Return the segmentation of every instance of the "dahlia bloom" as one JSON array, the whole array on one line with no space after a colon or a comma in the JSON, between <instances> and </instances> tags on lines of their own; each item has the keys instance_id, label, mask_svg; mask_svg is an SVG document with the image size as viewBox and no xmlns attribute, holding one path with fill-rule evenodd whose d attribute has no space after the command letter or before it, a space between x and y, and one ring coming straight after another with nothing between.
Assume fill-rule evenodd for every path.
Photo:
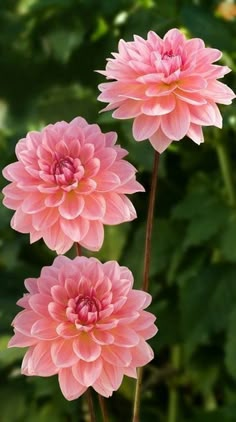
<instances>
[{"instance_id":1,"label":"dahlia bloom","mask_svg":"<svg viewBox=\"0 0 236 422\"><path fill-rule=\"evenodd\" d=\"M3 202L6 207L16 210L11 221L12 228L22 233L30 233L30 243L42 238L50 249L56 250L58 254L62 254L69 250L74 241L91 250L97 250L102 246L104 234L103 224L113 225L132 220L137 216L131 201L125 195L144 190L142 186L135 180L135 168L128 162L122 159L128 152L115 144L117 137L115 131L103 134L97 124L90 125L83 118L79 117L68 123L63 121L46 127L40 132L29 132L26 137L20 140L16 146L16 153L18 161L7 166L3 171L4 177L12 182L3 189L5 197Z\"/></svg>"},{"instance_id":2,"label":"dahlia bloom","mask_svg":"<svg viewBox=\"0 0 236 422\"><path fill-rule=\"evenodd\" d=\"M136 368L144 365L153 359L153 352L150 346L144 341L156 335L157 329L154 324L155 316L144 310L151 302L151 297L148 293L132 289L133 277L129 269L118 265L117 261L110 261L103 264L94 258L78 257L72 260L64 256L57 256L52 266L43 268L39 278L30 278L25 280L25 285L29 293L25 294L16 304L24 308L15 318L13 322L15 333L9 343L9 347L29 347L22 362L22 373L29 376L34 375L46 377L57 373L61 390L66 399L71 400L78 398L90 385L103 396L107 397L120 387L124 374L136 378Z\"/></svg>"},{"instance_id":3,"label":"dahlia bloom","mask_svg":"<svg viewBox=\"0 0 236 422\"><path fill-rule=\"evenodd\" d=\"M235 96L231 89L217 80L227 74L231 70L226 66L211 64L221 58L222 54L219 50L205 47L204 43L201 39L195 38L189 40L177 29L171 29L162 39L153 31L148 32L147 41L139 36L134 35L134 41L128 42L120 40L118 53L111 53L115 57L108 60L105 71L98 71L108 79L113 81L100 84L99 88L102 93L97 97L100 101L110 103L101 111L114 110L113 117L120 119L134 118L133 127L133 136L138 141L149 139L153 147L160 153L164 151L173 140L178 141L186 135L198 144L204 141L202 127L212 125L222 128L222 118L216 103L225 104L230 104Z\"/></svg>"}]
</instances>

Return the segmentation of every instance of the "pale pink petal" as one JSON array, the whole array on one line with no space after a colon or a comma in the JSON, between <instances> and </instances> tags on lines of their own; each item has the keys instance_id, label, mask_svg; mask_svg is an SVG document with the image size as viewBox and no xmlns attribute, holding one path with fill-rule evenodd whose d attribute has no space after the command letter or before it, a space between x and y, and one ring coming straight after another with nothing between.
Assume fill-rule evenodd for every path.
<instances>
[{"instance_id":1,"label":"pale pink petal","mask_svg":"<svg viewBox=\"0 0 236 422\"><path fill-rule=\"evenodd\" d=\"M135 347L131 349L129 349L132 355L132 361L131 365L137 367L139 367L145 365L151 361L154 357L153 351L152 350L150 346L146 343L144 339L140 338L140 340L139 344Z\"/></svg>"},{"instance_id":2,"label":"pale pink petal","mask_svg":"<svg viewBox=\"0 0 236 422\"><path fill-rule=\"evenodd\" d=\"M142 114L143 113L150 116L159 116L167 114L174 110L176 102L175 100L175 96L173 94L169 94L171 95L162 96L158 98L154 98L146 100L142 106L141 111L142 109Z\"/></svg>"},{"instance_id":3,"label":"pale pink petal","mask_svg":"<svg viewBox=\"0 0 236 422\"><path fill-rule=\"evenodd\" d=\"M122 119L133 118L140 115L141 113L141 104L131 99L130 100L126 99L122 105L121 105L113 112L112 116L115 118Z\"/></svg>"},{"instance_id":4,"label":"pale pink petal","mask_svg":"<svg viewBox=\"0 0 236 422\"><path fill-rule=\"evenodd\" d=\"M152 314L151 313L144 310L140 313L139 318L137 318L133 323L132 321L131 327L138 331L141 330L143 331L144 330L150 326L155 326L153 325L156 319L156 317Z\"/></svg>"},{"instance_id":5,"label":"pale pink petal","mask_svg":"<svg viewBox=\"0 0 236 422\"><path fill-rule=\"evenodd\" d=\"M192 139L195 143L199 145L203 142L204 142L204 138L202 128L201 126L193 123L191 123L189 129L187 133L187 136Z\"/></svg>"},{"instance_id":6,"label":"pale pink petal","mask_svg":"<svg viewBox=\"0 0 236 422\"><path fill-rule=\"evenodd\" d=\"M178 87L182 90L192 92L198 91L207 87L207 83L205 79L200 76L194 75L189 75L189 76L179 81Z\"/></svg>"},{"instance_id":7,"label":"pale pink petal","mask_svg":"<svg viewBox=\"0 0 236 422\"><path fill-rule=\"evenodd\" d=\"M35 193L29 193L22 203L22 211L26 213L33 214L34 214L45 209L44 195L37 192Z\"/></svg>"},{"instance_id":8,"label":"pale pink petal","mask_svg":"<svg viewBox=\"0 0 236 422\"><path fill-rule=\"evenodd\" d=\"M108 345L114 343L114 336L110 333L105 331L97 330L93 330L91 334L92 339L97 343L101 345Z\"/></svg>"},{"instance_id":9,"label":"pale pink petal","mask_svg":"<svg viewBox=\"0 0 236 422\"><path fill-rule=\"evenodd\" d=\"M104 215L106 210L106 200L101 194L95 193L83 198L85 199L84 208L82 212L82 216L84 219L95 220L103 218ZM106 186L108 186L110 182L110 186L112 185L112 181L109 182L105 183L105 189L106 191ZM109 174L108 172L108 176L109 178ZM116 178L117 180L117 175Z\"/></svg>"},{"instance_id":10,"label":"pale pink petal","mask_svg":"<svg viewBox=\"0 0 236 422\"><path fill-rule=\"evenodd\" d=\"M25 280L24 284L26 288L31 294L38 293L39 291L38 285L37 281L39 281L35 278L29 278L25 279Z\"/></svg>"},{"instance_id":11,"label":"pale pink petal","mask_svg":"<svg viewBox=\"0 0 236 422\"><path fill-rule=\"evenodd\" d=\"M51 300L55 301L57 303L63 307L64 307L67 305L68 301L68 296L65 290L64 286L56 285L54 285L51 289Z\"/></svg>"},{"instance_id":12,"label":"pale pink petal","mask_svg":"<svg viewBox=\"0 0 236 422\"><path fill-rule=\"evenodd\" d=\"M152 325L148 327L143 330L139 330L139 335L143 337L146 341L147 340L153 337L157 334L158 330L158 328L156 326Z\"/></svg>"},{"instance_id":13,"label":"pale pink petal","mask_svg":"<svg viewBox=\"0 0 236 422\"><path fill-rule=\"evenodd\" d=\"M35 214L32 215L32 224L35 230L41 231L41 232L46 229L49 229L52 225L56 223L58 219L58 212L54 209L56 208L44 208L44 210L40 211Z\"/></svg>"},{"instance_id":14,"label":"pale pink petal","mask_svg":"<svg viewBox=\"0 0 236 422\"><path fill-rule=\"evenodd\" d=\"M104 224L109 224L113 225L115 224L119 224L123 221L130 221L136 218L136 212L134 208L131 203L125 195L120 195L116 193L109 193L106 197L106 211L105 215L102 220Z\"/></svg>"},{"instance_id":15,"label":"pale pink petal","mask_svg":"<svg viewBox=\"0 0 236 422\"><path fill-rule=\"evenodd\" d=\"M101 354L101 350L102 352L101 346L94 342L88 334L84 333L82 333L78 338L73 341L73 349L77 356L81 359L87 361L85 362L90 362L95 361Z\"/></svg>"},{"instance_id":16,"label":"pale pink petal","mask_svg":"<svg viewBox=\"0 0 236 422\"><path fill-rule=\"evenodd\" d=\"M102 359L98 359L92 362L88 362L81 360L75 365L73 366L72 371L74 376L78 381L78 382L86 387L92 386L100 376L101 373L103 368Z\"/></svg>"},{"instance_id":17,"label":"pale pink petal","mask_svg":"<svg viewBox=\"0 0 236 422\"><path fill-rule=\"evenodd\" d=\"M157 116L148 116L143 114L135 118L133 125L133 134L134 138L138 141L142 141L149 138L151 136L155 133L158 128L160 124L160 118Z\"/></svg>"},{"instance_id":18,"label":"pale pink petal","mask_svg":"<svg viewBox=\"0 0 236 422\"><path fill-rule=\"evenodd\" d=\"M65 306L63 306L60 304L54 302L50 302L48 305L48 311L52 319L56 321L63 321L65 318L66 313L65 312Z\"/></svg>"},{"instance_id":19,"label":"pale pink petal","mask_svg":"<svg viewBox=\"0 0 236 422\"><path fill-rule=\"evenodd\" d=\"M63 368L71 367L73 365L78 361L78 356L74 353L72 343L73 340L65 339L67 340L59 339L61 340L54 341L51 346L51 354L52 360L56 367Z\"/></svg>"},{"instance_id":20,"label":"pale pink petal","mask_svg":"<svg viewBox=\"0 0 236 422\"><path fill-rule=\"evenodd\" d=\"M110 388L109 388L98 378L96 382L93 385L93 387L96 392L104 397L108 398L113 395L113 390Z\"/></svg>"},{"instance_id":21,"label":"pale pink petal","mask_svg":"<svg viewBox=\"0 0 236 422\"><path fill-rule=\"evenodd\" d=\"M31 331L31 335L36 338L42 340L52 340L57 339L58 335L56 331L57 323L55 323L55 322L45 318L46 319L40 319L35 322L32 326Z\"/></svg>"},{"instance_id":22,"label":"pale pink petal","mask_svg":"<svg viewBox=\"0 0 236 422\"><path fill-rule=\"evenodd\" d=\"M172 139L168 138L163 132L161 128L160 128L149 138L150 142L154 148L154 149L160 153L164 152L170 144L172 141Z\"/></svg>"},{"instance_id":23,"label":"pale pink petal","mask_svg":"<svg viewBox=\"0 0 236 422\"><path fill-rule=\"evenodd\" d=\"M90 221L90 225L87 233L86 234L80 242L81 246L85 247L93 251L96 251L100 249L103 243L104 237L104 230L103 225L101 222L97 221Z\"/></svg>"},{"instance_id":24,"label":"pale pink petal","mask_svg":"<svg viewBox=\"0 0 236 422\"><path fill-rule=\"evenodd\" d=\"M199 106L203 105L207 103L207 100L205 96L201 93L184 91L180 89L176 89L175 94L178 99L183 101L183 102L197 106Z\"/></svg>"},{"instance_id":25,"label":"pale pink petal","mask_svg":"<svg viewBox=\"0 0 236 422\"><path fill-rule=\"evenodd\" d=\"M50 295L47 295L40 293L32 295L29 300L29 304L33 311L39 315L40 316L49 316L48 311L48 305L51 300L52 300Z\"/></svg>"},{"instance_id":26,"label":"pale pink petal","mask_svg":"<svg viewBox=\"0 0 236 422\"><path fill-rule=\"evenodd\" d=\"M99 192L105 192L114 191L118 188L120 187L121 182L119 176L111 171L107 171L109 170L103 172L102 171L96 179L95 178L97 185L96 190Z\"/></svg>"},{"instance_id":27,"label":"pale pink petal","mask_svg":"<svg viewBox=\"0 0 236 422\"><path fill-rule=\"evenodd\" d=\"M8 347L23 347L31 346L37 343L38 340L37 339L32 337L33 336L27 336L23 334L20 332L15 332L14 336L12 337L8 343Z\"/></svg>"},{"instance_id":28,"label":"pale pink petal","mask_svg":"<svg viewBox=\"0 0 236 422\"><path fill-rule=\"evenodd\" d=\"M48 207L56 207L60 205L61 205L65 198L65 192L58 190L57 192L53 193L52 193L45 198L45 206Z\"/></svg>"},{"instance_id":29,"label":"pale pink petal","mask_svg":"<svg viewBox=\"0 0 236 422\"><path fill-rule=\"evenodd\" d=\"M32 217L31 215L27 215L24 213L23 212L19 206L16 211L11 220L11 226L13 229L18 231L22 233L28 233L29 231L29 227L33 226L32 225Z\"/></svg>"},{"instance_id":30,"label":"pale pink petal","mask_svg":"<svg viewBox=\"0 0 236 422\"><path fill-rule=\"evenodd\" d=\"M43 234L44 240L46 244L50 249L55 250L55 248L58 254L62 254L69 250L73 244L74 243L72 239L68 237L62 232L61 231L59 226L58 228L58 224L56 224L51 227L48 228Z\"/></svg>"},{"instance_id":31,"label":"pale pink petal","mask_svg":"<svg viewBox=\"0 0 236 422\"><path fill-rule=\"evenodd\" d=\"M84 206L84 199L81 195L73 194L67 194L64 200L60 206L59 207L59 211L61 216L66 219L71 220L75 219L77 217L82 213Z\"/></svg>"},{"instance_id":32,"label":"pale pink petal","mask_svg":"<svg viewBox=\"0 0 236 422\"><path fill-rule=\"evenodd\" d=\"M137 379L137 371L135 367L129 366L131 367L124 368L124 375L131 377L135 379Z\"/></svg>"},{"instance_id":33,"label":"pale pink petal","mask_svg":"<svg viewBox=\"0 0 236 422\"><path fill-rule=\"evenodd\" d=\"M120 386L122 382L124 373L123 372L123 368L118 367L112 364L110 364L106 362L103 367L103 371L101 373L100 378L100 382L108 388L114 391L116 391Z\"/></svg>"},{"instance_id":34,"label":"pale pink petal","mask_svg":"<svg viewBox=\"0 0 236 422\"><path fill-rule=\"evenodd\" d=\"M166 136L173 140L180 140L186 135L190 125L190 114L188 105L187 105L183 102L178 102L176 103L176 107L174 111L174 112L168 114L163 116L161 122L161 126L162 130Z\"/></svg>"},{"instance_id":35,"label":"pale pink petal","mask_svg":"<svg viewBox=\"0 0 236 422\"><path fill-rule=\"evenodd\" d=\"M132 356L129 348L124 348L119 346L113 345L108 345L103 347L102 352L102 356L105 361L109 363L118 366L123 367L129 366L130 363L132 359Z\"/></svg>"},{"instance_id":36,"label":"pale pink petal","mask_svg":"<svg viewBox=\"0 0 236 422\"><path fill-rule=\"evenodd\" d=\"M82 217L78 217L77 219L71 220L67 220L61 219L60 224L61 228L65 234L66 235L74 242L78 242L80 243L81 241L86 235L89 229L90 225L89 221Z\"/></svg>"},{"instance_id":37,"label":"pale pink petal","mask_svg":"<svg viewBox=\"0 0 236 422\"><path fill-rule=\"evenodd\" d=\"M59 335L64 338L70 338L75 337L78 335L78 331L76 327L70 322L63 322L57 326L56 330L58 335Z\"/></svg>"},{"instance_id":38,"label":"pale pink petal","mask_svg":"<svg viewBox=\"0 0 236 422\"><path fill-rule=\"evenodd\" d=\"M213 103L210 102L200 107L195 107L191 106L189 107L190 113L191 122L195 124L196 125L205 125L203 126L216 125L216 123L218 127L222 127L222 119L217 106Z\"/></svg>"},{"instance_id":39,"label":"pale pink petal","mask_svg":"<svg viewBox=\"0 0 236 422\"><path fill-rule=\"evenodd\" d=\"M38 320L38 316L35 312L26 310L23 310L15 317L12 323L13 327L21 333L25 335L30 337L31 335L31 328L34 323Z\"/></svg>"},{"instance_id":40,"label":"pale pink petal","mask_svg":"<svg viewBox=\"0 0 236 422\"><path fill-rule=\"evenodd\" d=\"M72 368L65 368L61 369L60 369L58 378L61 390L65 398L70 401L78 398L85 392L87 388L80 384L75 378L72 372Z\"/></svg>"},{"instance_id":41,"label":"pale pink petal","mask_svg":"<svg viewBox=\"0 0 236 422\"><path fill-rule=\"evenodd\" d=\"M40 342L27 352L23 360L22 365L22 373L26 375L35 375L45 377L57 374L58 372L58 368L54 364L51 358L50 349L50 345L44 342Z\"/></svg>"},{"instance_id":42,"label":"pale pink petal","mask_svg":"<svg viewBox=\"0 0 236 422\"><path fill-rule=\"evenodd\" d=\"M120 325L119 325L111 331L111 333L114 337L114 345L126 347L131 347L136 346L139 342L139 337L134 330L126 326L124 327Z\"/></svg>"}]
</instances>

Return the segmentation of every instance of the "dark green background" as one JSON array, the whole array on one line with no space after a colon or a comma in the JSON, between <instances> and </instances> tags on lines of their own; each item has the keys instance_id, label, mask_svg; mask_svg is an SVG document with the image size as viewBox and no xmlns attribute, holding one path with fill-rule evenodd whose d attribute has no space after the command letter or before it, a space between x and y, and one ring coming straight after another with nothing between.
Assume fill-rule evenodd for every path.
<instances>
[{"instance_id":1,"label":"dark green background","mask_svg":"<svg viewBox=\"0 0 236 422\"><path fill-rule=\"evenodd\" d=\"M204 128L205 143L199 147L187 138L179 143L173 143L161 157L153 239L151 274L152 311L157 315L158 334L151 342L155 352L155 360L146 368L142 398L142 421L169 422L236 422L236 177L235 106L220 106L224 119L224 129ZM105 68L105 60L117 47L118 39L131 40L134 33L145 37L150 28L162 36L170 28L177 27L187 32L190 37L201 37L210 46L221 49L224 53L221 64L227 64L235 71L236 32L235 21L225 19L217 13L218 1L84 0L0 0L0 154L1 168L15 160L14 149L16 142L30 130L38 130L47 124L81 115L91 123L98 122L104 131L117 130L119 137L119 143L130 151L129 160L139 169L138 178L148 192L132 195L139 217L132 223L107 228L104 248L96 255L102 260L117 259L121 265L127 265L133 271L138 288L141 282L144 233L153 156L153 150L148 142L136 143L131 137L131 122L113 120L110 114L97 114L104 104L96 102L98 92L97 85L105 79L93 71ZM55 255L40 241L30 247L29 236L11 230L9 224L12 212L0 206L0 259L1 281L0 308L0 422L81 422L87 420L83 399L68 403L60 393L56 378L24 377L20 375L20 365L23 351L19 349L6 350L6 345L12 333L10 323L19 309L14 303L24 292L23 282L25 278L38 275L42 266L51 264ZM130 421L134 382L126 378L120 390L107 402L111 422ZM235 89L235 77L232 72L224 80ZM177 418L171 413L176 408ZM2 187L7 182L1 179Z\"/></svg>"}]
</instances>

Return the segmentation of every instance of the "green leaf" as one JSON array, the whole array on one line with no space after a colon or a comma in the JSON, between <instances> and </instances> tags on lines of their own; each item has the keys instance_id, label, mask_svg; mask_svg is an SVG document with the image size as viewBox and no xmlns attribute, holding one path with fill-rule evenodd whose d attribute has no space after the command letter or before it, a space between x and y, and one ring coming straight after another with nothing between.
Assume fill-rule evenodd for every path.
<instances>
[{"instance_id":1,"label":"green leaf","mask_svg":"<svg viewBox=\"0 0 236 422\"><path fill-rule=\"evenodd\" d=\"M106 226L105 229L104 242L102 247L99 252L92 253L88 252L88 256L94 256L102 261L115 260L119 260L123 250L128 235L130 230L130 223L124 223L124 224L113 226Z\"/></svg>"},{"instance_id":2,"label":"green leaf","mask_svg":"<svg viewBox=\"0 0 236 422\"><path fill-rule=\"evenodd\" d=\"M174 208L172 215L174 219L181 220L181 219L190 221L187 225L184 241L184 247L200 245L211 239L221 231L229 217L230 210L224 202L213 193L203 188L195 191L190 191L184 199L178 204Z\"/></svg>"},{"instance_id":3,"label":"green leaf","mask_svg":"<svg viewBox=\"0 0 236 422\"><path fill-rule=\"evenodd\" d=\"M230 375L236 379L236 310L235 308L230 316L229 328L228 326L226 343L225 348L225 360L226 366Z\"/></svg>"},{"instance_id":4,"label":"green leaf","mask_svg":"<svg viewBox=\"0 0 236 422\"><path fill-rule=\"evenodd\" d=\"M150 269L150 276L152 277L160 273L165 269L171 267L171 261L174 256L176 247L178 247L178 242L179 238L178 233L173 225L166 219L160 219L154 220L152 236L151 258ZM141 283L143 272L143 262L145 238L146 223L142 223L135 233L133 238L128 247L128 249L123 259L123 263L129 267L133 272L136 284L138 287Z\"/></svg>"},{"instance_id":5,"label":"green leaf","mask_svg":"<svg viewBox=\"0 0 236 422\"><path fill-rule=\"evenodd\" d=\"M236 299L235 266L230 267L225 265L215 265L208 268L203 268L201 272L192 277L186 279L180 289L181 322L183 337L186 347L186 353L191 354L197 345L205 343L209 341L209 336L214 333L218 333L227 327L230 314L235 305Z\"/></svg>"},{"instance_id":6,"label":"green leaf","mask_svg":"<svg viewBox=\"0 0 236 422\"><path fill-rule=\"evenodd\" d=\"M26 349L24 348L13 348L7 349L7 345L11 337L12 336L1 336L0 341L0 367L4 368L5 367L12 364L16 361L22 359L25 353Z\"/></svg>"},{"instance_id":7,"label":"green leaf","mask_svg":"<svg viewBox=\"0 0 236 422\"><path fill-rule=\"evenodd\" d=\"M48 48L50 49L54 57L62 63L66 63L69 59L74 49L78 47L82 42L84 34L83 31L82 26L81 26L75 30L61 29L55 30L48 34L47 37Z\"/></svg>"},{"instance_id":8,"label":"green leaf","mask_svg":"<svg viewBox=\"0 0 236 422\"><path fill-rule=\"evenodd\" d=\"M228 261L232 262L236 262L236 215L234 214L228 219L226 227L222 235L221 239L220 248L223 255Z\"/></svg>"},{"instance_id":9,"label":"green leaf","mask_svg":"<svg viewBox=\"0 0 236 422\"><path fill-rule=\"evenodd\" d=\"M235 51L236 46L234 34L230 32L230 26L225 22L221 20L216 18L202 7L190 5L184 7L181 11L182 20L184 24L191 32L191 36L201 37L208 44L212 47L218 48L222 50L231 51L231 52Z\"/></svg>"}]
</instances>

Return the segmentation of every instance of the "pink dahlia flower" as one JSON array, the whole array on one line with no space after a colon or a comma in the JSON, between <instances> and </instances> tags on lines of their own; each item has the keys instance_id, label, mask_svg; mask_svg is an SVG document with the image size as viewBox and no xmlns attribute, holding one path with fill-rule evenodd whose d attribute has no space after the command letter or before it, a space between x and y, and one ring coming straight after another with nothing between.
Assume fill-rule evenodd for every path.
<instances>
[{"instance_id":1,"label":"pink dahlia flower","mask_svg":"<svg viewBox=\"0 0 236 422\"><path fill-rule=\"evenodd\" d=\"M109 59L105 71L98 71L112 81L98 85L101 92L98 100L110 103L103 111L115 109L112 116L119 119L134 118L133 129L133 136L138 141L149 139L154 148L160 153L164 151L171 142L180 140L186 135L198 144L204 141L202 130L202 126L214 125L220 128L222 127L222 118L216 103L229 104L235 96L232 90L218 80L230 71L229 67L211 64L221 58L222 54L219 50L205 47L204 43L201 39L195 38L189 40L177 29L171 29L162 39L152 31L148 32L147 40L135 35L134 41L128 42L120 40L118 53L112 53L114 58Z\"/></svg>"},{"instance_id":2,"label":"pink dahlia flower","mask_svg":"<svg viewBox=\"0 0 236 422\"><path fill-rule=\"evenodd\" d=\"M29 132L26 137L20 140L15 148L18 161L7 166L3 171L4 177L12 182L2 190L5 196L3 203L6 207L16 210L11 222L11 227L22 233L30 233L31 244L42 237L49 248L62 254L69 250L74 241L91 250L97 250L102 246L104 234L103 224L112 225L133 220L136 216L135 209L126 195L145 189L135 180L135 168L122 158L127 155L127 151L115 144L117 137L115 131L103 134L97 124L89 125L83 118L79 117L68 123L63 121L46 127L40 132Z\"/></svg>"},{"instance_id":3,"label":"pink dahlia flower","mask_svg":"<svg viewBox=\"0 0 236 422\"><path fill-rule=\"evenodd\" d=\"M148 293L132 289L133 281L132 274L128 268L119 266L117 262L112 261L102 264L96 258L76 257L73 261L64 256L58 256L51 267L43 267L39 279L29 278L24 282L28 292L16 303L25 309L15 317L13 323L15 334L10 341L9 347L29 347L22 362L22 373L29 376L34 375L45 377L58 374L60 387L64 396L69 400L77 399L90 386L106 398L119 388L124 375L136 378L136 368L147 364L153 357L153 351L145 341L154 336L158 330L154 324L155 316L144 310L151 302L151 297Z\"/></svg>"}]
</instances>

